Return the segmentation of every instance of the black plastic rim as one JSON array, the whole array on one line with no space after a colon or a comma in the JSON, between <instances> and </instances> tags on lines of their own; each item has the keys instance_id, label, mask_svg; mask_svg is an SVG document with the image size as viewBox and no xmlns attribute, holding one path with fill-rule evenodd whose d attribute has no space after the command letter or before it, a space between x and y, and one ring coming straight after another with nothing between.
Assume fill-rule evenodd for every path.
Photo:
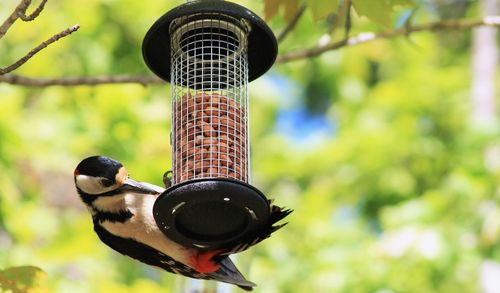
<instances>
[{"instance_id":1,"label":"black plastic rim","mask_svg":"<svg viewBox=\"0 0 500 293\"><path fill-rule=\"evenodd\" d=\"M251 27L248 37L248 58L249 82L259 77L269 70L276 60L278 49L277 41L272 31L262 19L254 13L246 8L237 4L220 0L200 0L188 2L169 11L157 20L149 30L146 35L143 41L142 48L143 57L147 66L157 75L166 81L170 82L171 64L171 49L169 28L172 21L180 17L190 15L197 13L216 13L225 14L237 19L245 19Z\"/></svg>"},{"instance_id":2,"label":"black plastic rim","mask_svg":"<svg viewBox=\"0 0 500 293\"><path fill-rule=\"evenodd\" d=\"M253 186L239 181L221 178L192 180L173 186L160 195L153 206L153 214L156 222L161 231L170 239L185 246L209 250L227 247L253 234L263 226L268 221L270 213L269 204L265 196Z\"/></svg>"}]
</instances>

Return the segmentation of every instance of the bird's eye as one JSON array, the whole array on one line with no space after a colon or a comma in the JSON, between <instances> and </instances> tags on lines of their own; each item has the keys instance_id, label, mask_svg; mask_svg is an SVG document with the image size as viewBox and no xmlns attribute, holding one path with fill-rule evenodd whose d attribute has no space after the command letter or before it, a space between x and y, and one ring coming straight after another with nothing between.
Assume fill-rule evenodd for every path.
<instances>
[{"instance_id":1,"label":"bird's eye","mask_svg":"<svg viewBox=\"0 0 500 293\"><path fill-rule=\"evenodd\" d=\"M107 187L109 187L113 185L114 184L113 181L110 180L106 178L102 178L101 181L102 186Z\"/></svg>"}]
</instances>

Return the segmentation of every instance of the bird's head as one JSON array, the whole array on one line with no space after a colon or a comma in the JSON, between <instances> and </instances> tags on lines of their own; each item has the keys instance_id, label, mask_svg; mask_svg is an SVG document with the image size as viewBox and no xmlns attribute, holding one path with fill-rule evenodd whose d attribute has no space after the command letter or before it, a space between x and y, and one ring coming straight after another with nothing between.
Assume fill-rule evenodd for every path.
<instances>
[{"instance_id":1,"label":"bird's head","mask_svg":"<svg viewBox=\"0 0 500 293\"><path fill-rule=\"evenodd\" d=\"M159 190L155 190L150 186L130 179L127 171L123 165L119 162L110 158L102 156L91 156L81 161L75 169L74 172L74 178L76 187L79 192L91 196L111 192L122 192L131 191L136 193L151 194L157 194Z\"/></svg>"}]
</instances>

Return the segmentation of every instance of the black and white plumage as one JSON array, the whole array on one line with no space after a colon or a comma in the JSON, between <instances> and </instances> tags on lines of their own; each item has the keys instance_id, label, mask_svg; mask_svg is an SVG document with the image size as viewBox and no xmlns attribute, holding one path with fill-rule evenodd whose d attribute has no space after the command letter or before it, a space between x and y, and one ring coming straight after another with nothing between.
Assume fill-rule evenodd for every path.
<instances>
[{"instance_id":1,"label":"black and white plumage","mask_svg":"<svg viewBox=\"0 0 500 293\"><path fill-rule=\"evenodd\" d=\"M245 290L250 291L256 285L245 279L227 255L242 251L268 237L283 225L272 226L291 212L272 205L271 215L268 227L245 241L233 247L216 251L202 251L192 248L184 247L168 239L159 229L153 217L152 210L155 200L165 189L151 184L131 180L122 164L112 159L101 156L93 156L85 159L77 166L74 172L74 178L77 191L81 199L86 205L92 216L95 232L104 243L116 251L147 264L158 267L170 272L193 278L214 280L236 285Z\"/></svg>"}]
</instances>

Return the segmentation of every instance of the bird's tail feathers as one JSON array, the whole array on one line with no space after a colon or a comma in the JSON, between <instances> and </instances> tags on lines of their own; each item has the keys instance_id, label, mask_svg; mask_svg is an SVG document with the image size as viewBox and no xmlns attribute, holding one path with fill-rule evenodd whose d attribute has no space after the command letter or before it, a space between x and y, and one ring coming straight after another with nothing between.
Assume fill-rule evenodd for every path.
<instances>
[{"instance_id":1,"label":"bird's tail feathers","mask_svg":"<svg viewBox=\"0 0 500 293\"><path fill-rule=\"evenodd\" d=\"M283 208L272 204L272 200L269 200L269 204L271 205L270 219L269 221L273 224L281 220L290 214L290 213L294 211L291 209L285 209Z\"/></svg>"},{"instance_id":2,"label":"bird's tail feathers","mask_svg":"<svg viewBox=\"0 0 500 293\"><path fill-rule=\"evenodd\" d=\"M271 210L270 217L266 225L261 229L254 234L248 237L247 241L243 241L220 255L224 255L222 256L238 253L244 251L249 248L268 238L273 233L286 225L288 223L279 224L275 224L284 218L292 212L294 211L290 209L284 209L278 206L272 205L272 200L268 200L271 205Z\"/></svg>"},{"instance_id":3,"label":"bird's tail feathers","mask_svg":"<svg viewBox=\"0 0 500 293\"><path fill-rule=\"evenodd\" d=\"M248 291L252 291L256 284L245 279L245 277L239 271L229 257L223 257L219 262L220 268L216 271L211 273L205 274L212 279L218 281L232 284L236 285L242 289Z\"/></svg>"}]
</instances>

